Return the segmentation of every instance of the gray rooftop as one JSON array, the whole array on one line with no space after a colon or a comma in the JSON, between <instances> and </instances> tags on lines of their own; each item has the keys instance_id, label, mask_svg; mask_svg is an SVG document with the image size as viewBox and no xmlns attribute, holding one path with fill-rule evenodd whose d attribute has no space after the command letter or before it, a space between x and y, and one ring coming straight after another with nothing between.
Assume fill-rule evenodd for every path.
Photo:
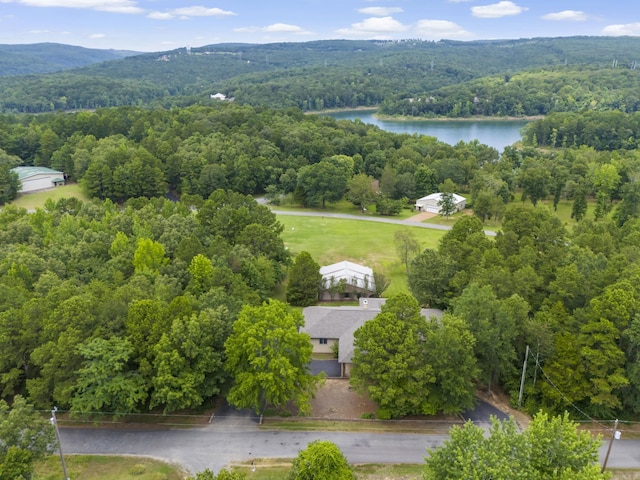
<instances>
[{"instance_id":1,"label":"gray rooftop","mask_svg":"<svg viewBox=\"0 0 640 480\"><path fill-rule=\"evenodd\" d=\"M368 298L370 299L360 299L361 306L342 306L332 307L316 306L308 307L303 310L305 324L299 331L309 334L311 338L337 339L339 343L339 353L338 362L350 364L354 349L354 332L367 321L372 319L381 312L381 306L387 300L382 298ZM436 309L421 309L421 315L428 319L434 316L440 318L444 312Z\"/></svg>"}]
</instances>

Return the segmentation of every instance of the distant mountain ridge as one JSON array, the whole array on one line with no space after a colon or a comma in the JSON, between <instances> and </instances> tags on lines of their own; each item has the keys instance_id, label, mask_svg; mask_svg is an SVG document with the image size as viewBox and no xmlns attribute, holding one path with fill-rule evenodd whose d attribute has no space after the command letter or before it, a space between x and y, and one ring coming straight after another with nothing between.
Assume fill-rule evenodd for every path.
<instances>
[{"instance_id":1,"label":"distant mountain ridge","mask_svg":"<svg viewBox=\"0 0 640 480\"><path fill-rule=\"evenodd\" d=\"M0 47L0 112L19 113L37 113L134 105L161 106L182 106L211 100L210 96L219 92L239 103L277 108L299 108L304 111L316 111L326 109L388 106L396 104L401 110L406 102L412 115L411 98L435 98L438 89L487 77L502 78L504 85L514 73L538 70L583 71L599 91L611 90L614 97L618 89L633 90L640 60L640 37L546 37L542 38L467 42L409 39L401 41L347 40L322 40L299 43L243 44L217 44L159 52L144 53L91 50L54 44L40 44L40 56L26 61L28 52L15 51L21 46L11 46L9 53ZM46 74L9 75L2 70L2 55L10 55L35 68L38 62L53 60L53 51L59 52L57 67L66 69ZM609 70L631 72L632 76L610 77ZM567 85L562 94L570 101L572 85ZM539 95L554 95L546 87ZM600 80L606 70L609 81ZM566 76L566 82L572 82L576 77ZM471 92L470 100L473 105L475 92ZM74 68L75 62L86 64ZM71 59L76 54L85 58Z\"/></svg>"},{"instance_id":2,"label":"distant mountain ridge","mask_svg":"<svg viewBox=\"0 0 640 480\"><path fill-rule=\"evenodd\" d=\"M139 52L121 50L91 49L83 47L53 43L38 43L34 44L0 44L0 76L25 75L51 73L85 66L112 60L117 60L139 54Z\"/></svg>"}]
</instances>

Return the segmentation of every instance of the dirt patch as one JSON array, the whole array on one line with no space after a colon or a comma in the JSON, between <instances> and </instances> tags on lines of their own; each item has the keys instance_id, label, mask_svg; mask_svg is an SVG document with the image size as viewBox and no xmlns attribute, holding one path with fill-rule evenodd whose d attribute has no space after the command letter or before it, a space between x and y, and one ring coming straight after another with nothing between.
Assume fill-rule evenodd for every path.
<instances>
[{"instance_id":1,"label":"dirt patch","mask_svg":"<svg viewBox=\"0 0 640 480\"><path fill-rule=\"evenodd\" d=\"M432 218L437 216L438 214L437 213L427 212L422 212L406 219L406 221L408 221L421 222Z\"/></svg>"},{"instance_id":2,"label":"dirt patch","mask_svg":"<svg viewBox=\"0 0 640 480\"><path fill-rule=\"evenodd\" d=\"M376 404L367 397L360 394L351 388L348 379L327 379L325 383L318 391L315 399L311 401L312 409L311 417L333 419L359 419L363 413L374 413L377 409Z\"/></svg>"}]
</instances>

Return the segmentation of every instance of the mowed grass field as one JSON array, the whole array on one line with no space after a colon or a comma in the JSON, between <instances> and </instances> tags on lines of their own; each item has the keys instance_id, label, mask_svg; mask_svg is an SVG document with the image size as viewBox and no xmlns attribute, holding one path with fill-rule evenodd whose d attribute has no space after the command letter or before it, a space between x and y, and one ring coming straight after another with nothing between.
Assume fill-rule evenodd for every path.
<instances>
[{"instance_id":1,"label":"mowed grass field","mask_svg":"<svg viewBox=\"0 0 640 480\"><path fill-rule=\"evenodd\" d=\"M284 225L282 237L287 247L294 255L302 251L308 251L316 262L323 266L344 260L350 261L371 267L375 271L381 273L391 280L391 284L385 292L385 296L408 291L405 269L397 253L394 238L395 233L400 229L409 228L419 242L421 248L436 248L445 231L357 220L349 220L324 217L300 217L277 215L278 220Z\"/></svg>"},{"instance_id":2,"label":"mowed grass field","mask_svg":"<svg viewBox=\"0 0 640 480\"><path fill-rule=\"evenodd\" d=\"M21 194L14 201L10 202L13 205L30 210L43 207L47 199L51 199L56 201L62 198L77 198L83 201L89 200L89 198L82 190L78 184L69 184L51 189L25 194Z\"/></svg>"}]
</instances>

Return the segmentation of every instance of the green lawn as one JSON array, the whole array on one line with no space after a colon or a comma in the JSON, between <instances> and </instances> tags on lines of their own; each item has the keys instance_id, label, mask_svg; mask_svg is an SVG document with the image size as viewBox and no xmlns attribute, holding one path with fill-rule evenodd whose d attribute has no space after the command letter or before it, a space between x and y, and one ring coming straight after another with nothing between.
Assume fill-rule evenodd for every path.
<instances>
[{"instance_id":1,"label":"green lawn","mask_svg":"<svg viewBox=\"0 0 640 480\"><path fill-rule=\"evenodd\" d=\"M375 204L367 205L367 212L362 212L359 208L355 206L350 202L343 199L338 202L326 204L326 208L306 208L299 205L286 198L280 205L270 205L275 210L298 211L306 211L334 213L348 214L362 216L381 216L376 213ZM400 213L392 218L399 219L409 218L417 213L412 208L403 208Z\"/></svg>"},{"instance_id":2,"label":"green lawn","mask_svg":"<svg viewBox=\"0 0 640 480\"><path fill-rule=\"evenodd\" d=\"M353 467L357 480L418 480L422 478L422 465L396 465L371 464L367 465L355 465ZM268 460L265 464L258 460L255 470L249 466L234 467L234 470L246 473L246 480L281 480L286 477L289 470L290 461L286 460L282 460L276 465L272 465Z\"/></svg>"},{"instance_id":3,"label":"green lawn","mask_svg":"<svg viewBox=\"0 0 640 480\"><path fill-rule=\"evenodd\" d=\"M25 194L20 194L17 199L11 202L13 205L31 210L33 210L39 207L43 207L47 199L58 200L62 198L70 198L74 197L84 201L89 199L78 184L69 184L52 189Z\"/></svg>"},{"instance_id":4,"label":"green lawn","mask_svg":"<svg viewBox=\"0 0 640 480\"><path fill-rule=\"evenodd\" d=\"M298 217L279 215L278 219L284 226L282 237L286 245L293 254L307 250L320 265L326 265L344 260L348 260L367 266L391 279L391 284L385 293L386 296L408 291L405 267L401 264L396 251L394 240L394 233L401 228L410 228L420 243L422 248L436 248L444 233L443 231L372 222L316 217Z\"/></svg>"},{"instance_id":5,"label":"green lawn","mask_svg":"<svg viewBox=\"0 0 640 480\"><path fill-rule=\"evenodd\" d=\"M185 478L185 473L181 467L168 464L164 462L147 458L120 456L109 456L65 455L68 476L74 480L181 480ZM33 480L58 480L64 478L59 455L52 455L44 461L37 463Z\"/></svg>"}]
</instances>

